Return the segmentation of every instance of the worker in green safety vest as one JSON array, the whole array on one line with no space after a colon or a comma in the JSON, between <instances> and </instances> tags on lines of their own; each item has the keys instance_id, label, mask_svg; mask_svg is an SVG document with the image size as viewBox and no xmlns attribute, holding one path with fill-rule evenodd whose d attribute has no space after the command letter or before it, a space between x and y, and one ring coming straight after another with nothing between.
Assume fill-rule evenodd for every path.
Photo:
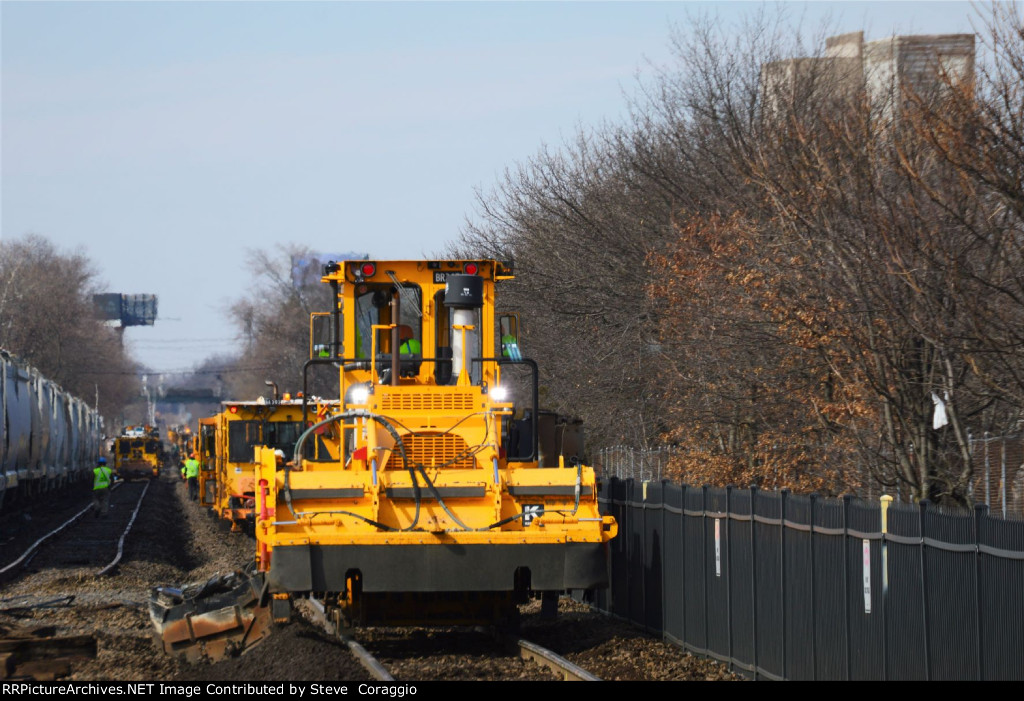
<instances>
[{"instance_id":1,"label":"worker in green safety vest","mask_svg":"<svg viewBox=\"0 0 1024 701\"><path fill-rule=\"evenodd\" d=\"M94 468L93 495L93 500L92 509L95 518L105 518L109 509L109 496L112 477L111 469L107 466L105 457L98 457L97 464Z\"/></svg>"},{"instance_id":2,"label":"worker in green safety vest","mask_svg":"<svg viewBox=\"0 0 1024 701\"><path fill-rule=\"evenodd\" d=\"M188 459L185 460L181 471L183 478L187 479L188 485L188 494L190 501L197 501L199 492L198 485L199 462L195 457L194 453L190 453Z\"/></svg>"},{"instance_id":3,"label":"worker in green safety vest","mask_svg":"<svg viewBox=\"0 0 1024 701\"><path fill-rule=\"evenodd\" d=\"M511 334L504 334L501 339L502 356L514 360L521 360L522 356L517 343L517 337Z\"/></svg>"},{"instance_id":4,"label":"worker in green safety vest","mask_svg":"<svg viewBox=\"0 0 1024 701\"><path fill-rule=\"evenodd\" d=\"M400 341L400 346L399 351L400 355L411 354L421 354L421 345L420 340L414 337L414 333L411 327L407 325L399 325Z\"/></svg>"}]
</instances>

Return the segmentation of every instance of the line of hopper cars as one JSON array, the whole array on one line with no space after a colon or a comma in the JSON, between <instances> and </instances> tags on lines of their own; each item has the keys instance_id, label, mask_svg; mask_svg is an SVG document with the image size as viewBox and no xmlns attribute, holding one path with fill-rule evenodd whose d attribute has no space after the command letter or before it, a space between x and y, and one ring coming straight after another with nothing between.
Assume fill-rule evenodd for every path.
<instances>
[{"instance_id":1,"label":"line of hopper cars","mask_svg":"<svg viewBox=\"0 0 1024 701\"><path fill-rule=\"evenodd\" d=\"M6 351L0 349L0 505L4 508L29 501L73 483L91 478L97 455L101 455L102 423L100 415L83 400L69 394L59 385L42 376L39 371Z\"/></svg>"}]
</instances>

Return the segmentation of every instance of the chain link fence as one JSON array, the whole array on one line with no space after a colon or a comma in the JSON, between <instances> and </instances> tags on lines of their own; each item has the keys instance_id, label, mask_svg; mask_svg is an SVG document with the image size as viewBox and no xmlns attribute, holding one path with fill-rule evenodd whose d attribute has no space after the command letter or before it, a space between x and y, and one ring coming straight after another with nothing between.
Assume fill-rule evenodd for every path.
<instances>
[{"instance_id":1,"label":"chain link fence","mask_svg":"<svg viewBox=\"0 0 1024 701\"><path fill-rule=\"evenodd\" d=\"M1005 518L1024 519L1024 434L991 436L987 433L980 437L972 437L972 476L969 488L970 498L974 504L988 506L991 514ZM603 477L646 482L667 479L669 461L679 450L674 448L641 449L620 445L599 450L596 455L595 468ZM899 501L908 500L908 491L884 486L868 478L867 469L859 472L866 477L861 487L855 490L854 496L870 500L877 499L883 494L889 494Z\"/></svg>"},{"instance_id":2,"label":"chain link fence","mask_svg":"<svg viewBox=\"0 0 1024 701\"><path fill-rule=\"evenodd\" d=\"M1024 520L1024 434L993 436L986 433L979 437L972 437L972 478L969 492L974 503L988 506L991 513Z\"/></svg>"},{"instance_id":3,"label":"chain link fence","mask_svg":"<svg viewBox=\"0 0 1024 701\"><path fill-rule=\"evenodd\" d=\"M615 477L622 480L631 479L638 481L660 481L666 475L669 461L678 450L668 447L644 450L625 446L614 446L599 450L595 462L598 473L606 477Z\"/></svg>"}]
</instances>

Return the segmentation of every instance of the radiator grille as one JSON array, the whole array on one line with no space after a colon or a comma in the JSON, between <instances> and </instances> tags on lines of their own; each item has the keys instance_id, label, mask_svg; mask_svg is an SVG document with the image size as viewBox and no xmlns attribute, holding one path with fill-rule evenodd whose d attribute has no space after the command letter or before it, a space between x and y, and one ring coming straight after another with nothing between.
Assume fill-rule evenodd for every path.
<instances>
[{"instance_id":1,"label":"radiator grille","mask_svg":"<svg viewBox=\"0 0 1024 701\"><path fill-rule=\"evenodd\" d=\"M443 393L385 393L381 398L380 407L382 411L450 412L459 411L472 411L474 393L470 392L447 392Z\"/></svg>"},{"instance_id":2,"label":"radiator grille","mask_svg":"<svg viewBox=\"0 0 1024 701\"><path fill-rule=\"evenodd\" d=\"M407 454L410 459L428 468L442 467L446 469L472 469L477 466L473 456L467 453L467 445L463 437L453 434L443 435L424 435L404 436L403 440ZM393 454L390 464L393 469L402 469L402 460L400 455L397 451ZM456 456L460 456L456 461Z\"/></svg>"}]
</instances>

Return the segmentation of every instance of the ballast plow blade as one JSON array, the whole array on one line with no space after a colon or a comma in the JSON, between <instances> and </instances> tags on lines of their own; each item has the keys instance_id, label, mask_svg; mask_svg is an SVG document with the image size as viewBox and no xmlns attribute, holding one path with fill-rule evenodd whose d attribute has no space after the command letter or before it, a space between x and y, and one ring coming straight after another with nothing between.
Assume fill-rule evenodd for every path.
<instances>
[{"instance_id":1,"label":"ballast plow blade","mask_svg":"<svg viewBox=\"0 0 1024 701\"><path fill-rule=\"evenodd\" d=\"M151 594L149 605L157 642L166 654L192 662L203 660L214 661L241 654L262 641L270 631L271 619L269 607L260 605L263 582L261 576L251 576L240 571L224 575L215 575L205 582L191 585L184 588L156 587Z\"/></svg>"}]
</instances>

